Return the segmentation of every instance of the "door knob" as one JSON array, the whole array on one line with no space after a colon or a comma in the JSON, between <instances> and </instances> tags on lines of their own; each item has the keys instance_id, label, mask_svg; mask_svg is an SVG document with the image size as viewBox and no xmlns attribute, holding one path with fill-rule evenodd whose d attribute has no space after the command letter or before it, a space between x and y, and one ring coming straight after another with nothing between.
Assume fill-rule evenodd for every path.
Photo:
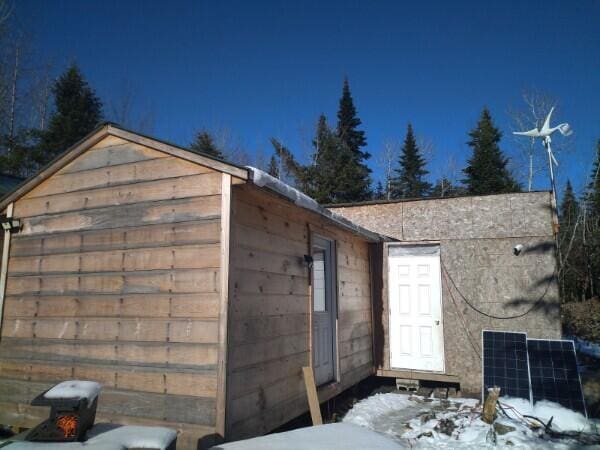
<instances>
[{"instance_id":1,"label":"door knob","mask_svg":"<svg viewBox=\"0 0 600 450\"><path fill-rule=\"evenodd\" d=\"M440 322L441 321L437 320L436 319L435 324L439 326Z\"/></svg>"}]
</instances>

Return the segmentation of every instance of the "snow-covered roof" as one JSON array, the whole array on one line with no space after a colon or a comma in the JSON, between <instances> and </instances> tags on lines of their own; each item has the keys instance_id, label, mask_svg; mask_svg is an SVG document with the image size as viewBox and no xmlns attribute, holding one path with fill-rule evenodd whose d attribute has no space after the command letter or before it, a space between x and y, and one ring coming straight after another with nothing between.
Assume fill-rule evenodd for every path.
<instances>
[{"instance_id":1,"label":"snow-covered roof","mask_svg":"<svg viewBox=\"0 0 600 450\"><path fill-rule=\"evenodd\" d=\"M246 166L251 176L252 182L258 187L265 188L286 198L298 206L316 213L344 228L371 241L384 241L391 240L389 237L373 232L354 223L344 217L329 210L320 205L317 201L295 188L261 170L251 166Z\"/></svg>"},{"instance_id":2,"label":"snow-covered roof","mask_svg":"<svg viewBox=\"0 0 600 450\"><path fill-rule=\"evenodd\" d=\"M342 423L335 423L298 429L286 432L273 434L251 439L219 445L212 448L214 450L220 449L227 450L248 450L252 449L275 450L286 450L290 449L301 450L339 450L354 449L389 450L402 449L403 447L388 437L359 426Z\"/></svg>"},{"instance_id":3,"label":"snow-covered roof","mask_svg":"<svg viewBox=\"0 0 600 450\"><path fill-rule=\"evenodd\" d=\"M100 384L92 381L69 380L60 383L56 385L43 394L44 398L49 399L87 399L88 403L91 403L97 396L100 392L102 388Z\"/></svg>"}]
</instances>

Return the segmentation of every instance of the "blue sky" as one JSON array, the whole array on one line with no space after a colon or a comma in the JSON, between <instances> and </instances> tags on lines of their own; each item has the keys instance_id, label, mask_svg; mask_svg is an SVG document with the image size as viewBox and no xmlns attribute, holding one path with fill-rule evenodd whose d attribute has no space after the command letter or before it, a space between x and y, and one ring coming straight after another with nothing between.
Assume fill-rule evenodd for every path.
<instances>
[{"instance_id":1,"label":"blue sky","mask_svg":"<svg viewBox=\"0 0 600 450\"><path fill-rule=\"evenodd\" d=\"M571 139L572 152L560 156L559 186L569 177L581 189L591 166L596 141L600 138L600 2L595 0L559 1L450 2L318 1L245 2L219 1L50 1L18 0L15 5L21 26L32 31L36 50L41 59L52 59L58 71L75 60L105 103L118 101L126 82L134 87L138 109L152 111L154 124L151 135L185 145L189 143L196 129L229 130L249 153L270 153L269 136L278 137L301 157L309 152L310 139L319 113L324 113L334 122L343 79L347 75L373 158L369 162L376 180L383 174L376 160L386 139L403 139L408 121L412 122L416 133L433 144L434 152L429 168L433 178L444 172L450 154L461 168L468 155L467 133L475 124L483 106L487 105L505 136L500 146L510 155L514 149L509 108L523 108L522 92L533 89L551 94L561 102L557 121L569 121L575 132ZM549 184L545 175L536 177L535 188L546 189Z\"/></svg>"}]
</instances>

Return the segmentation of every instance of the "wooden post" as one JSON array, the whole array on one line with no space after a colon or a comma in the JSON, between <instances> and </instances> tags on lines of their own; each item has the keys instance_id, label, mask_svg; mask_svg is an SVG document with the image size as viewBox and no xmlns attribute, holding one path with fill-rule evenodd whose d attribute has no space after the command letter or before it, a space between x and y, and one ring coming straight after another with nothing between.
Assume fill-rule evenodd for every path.
<instances>
[{"instance_id":1,"label":"wooden post","mask_svg":"<svg viewBox=\"0 0 600 450\"><path fill-rule=\"evenodd\" d=\"M9 258L10 246L11 232L8 230L4 230L4 237L0 270L0 337L1 335L4 306L7 278L7 274ZM14 203L11 202L7 207L6 212L6 218L12 218L13 214Z\"/></svg>"},{"instance_id":2,"label":"wooden post","mask_svg":"<svg viewBox=\"0 0 600 450\"><path fill-rule=\"evenodd\" d=\"M312 280L312 268L310 264L308 267L308 337L308 355L309 359L308 361L308 365L312 368L313 364L313 309ZM307 254L308 255L312 256L312 232L311 228L310 223L307 223L307 247L308 245Z\"/></svg>"},{"instance_id":3,"label":"wooden post","mask_svg":"<svg viewBox=\"0 0 600 450\"><path fill-rule=\"evenodd\" d=\"M303 367L303 372L306 389L310 411L312 421L313 425L322 425L322 418L316 388L313 371L312 367Z\"/></svg>"},{"instance_id":4,"label":"wooden post","mask_svg":"<svg viewBox=\"0 0 600 450\"><path fill-rule=\"evenodd\" d=\"M221 249L220 260L220 283L219 287L220 291L219 324L218 328L219 334L219 350L217 372L216 420L215 432L225 439L226 425L226 415L227 397L226 393L227 371L227 342L229 282L230 225L231 217L231 175L223 173L222 178L221 201L221 221L220 244Z\"/></svg>"}]
</instances>

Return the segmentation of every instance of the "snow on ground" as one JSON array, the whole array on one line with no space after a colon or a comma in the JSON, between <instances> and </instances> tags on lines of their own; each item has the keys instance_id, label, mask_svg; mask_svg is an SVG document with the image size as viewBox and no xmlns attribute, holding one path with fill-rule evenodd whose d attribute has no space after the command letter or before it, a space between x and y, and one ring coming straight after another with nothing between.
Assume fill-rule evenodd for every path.
<instances>
[{"instance_id":1,"label":"snow on ground","mask_svg":"<svg viewBox=\"0 0 600 450\"><path fill-rule=\"evenodd\" d=\"M358 403L348 412L343 421L361 426L389 436L405 447L422 449L435 448L454 448L469 449L513 447L523 449L572 449L575 442L568 440L551 440L541 437L541 431L531 429L513 413L514 419L501 417L496 420L495 433L491 432L492 427L480 419L481 410L476 399L460 399L442 400L426 398L399 393L375 394ZM549 402L541 402L532 407L525 400L500 398L500 400L516 409L522 414L528 414L548 420L553 417L554 428L562 430L590 431L597 423L590 425L582 415ZM497 446L494 445L494 434Z\"/></svg>"},{"instance_id":2,"label":"snow on ground","mask_svg":"<svg viewBox=\"0 0 600 450\"><path fill-rule=\"evenodd\" d=\"M572 339L575 345L576 351L583 354L600 359L600 344L584 340L577 337L568 337L568 339Z\"/></svg>"},{"instance_id":3,"label":"snow on ground","mask_svg":"<svg viewBox=\"0 0 600 450\"><path fill-rule=\"evenodd\" d=\"M580 413L565 408L558 404L547 401L538 401L533 407L530 402L526 400L518 398L509 398L505 397L500 399L502 405L506 404L516 409L520 414L533 416L543 420L546 424L552 417L552 427L558 431L593 431L594 421L588 421L585 416ZM511 415L510 410L506 411Z\"/></svg>"}]
</instances>

